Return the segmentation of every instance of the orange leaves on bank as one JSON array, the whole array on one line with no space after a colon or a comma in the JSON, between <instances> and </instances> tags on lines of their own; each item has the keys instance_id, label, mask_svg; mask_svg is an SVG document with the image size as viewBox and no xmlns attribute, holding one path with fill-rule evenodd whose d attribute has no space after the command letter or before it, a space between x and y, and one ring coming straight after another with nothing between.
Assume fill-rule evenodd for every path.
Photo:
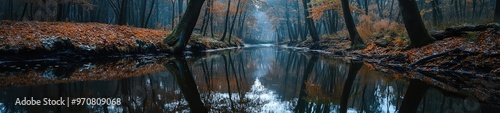
<instances>
[{"instance_id":1,"label":"orange leaves on bank","mask_svg":"<svg viewBox=\"0 0 500 113\"><path fill-rule=\"evenodd\" d=\"M163 38L170 33L166 31L131 27L96 23L83 23L61 22L48 22L26 21L12 21L2 20L0 23L0 48L7 46L14 47L41 48L41 39L48 38L68 38L72 43L99 47L107 45L119 44L126 45L131 45L135 44L135 41L139 39L147 42L160 43Z\"/></svg>"}]
</instances>

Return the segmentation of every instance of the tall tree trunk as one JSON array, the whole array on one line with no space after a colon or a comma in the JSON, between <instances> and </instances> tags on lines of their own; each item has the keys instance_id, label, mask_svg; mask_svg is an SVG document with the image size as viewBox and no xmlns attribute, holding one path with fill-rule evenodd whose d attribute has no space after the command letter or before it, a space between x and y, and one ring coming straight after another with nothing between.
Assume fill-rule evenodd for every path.
<instances>
[{"instance_id":1,"label":"tall tree trunk","mask_svg":"<svg viewBox=\"0 0 500 113\"><path fill-rule=\"evenodd\" d=\"M178 14L179 18L182 18L183 14L183 9L184 11L183 6L183 0L178 0L177 4L178 2Z\"/></svg>"},{"instance_id":2,"label":"tall tree trunk","mask_svg":"<svg viewBox=\"0 0 500 113\"><path fill-rule=\"evenodd\" d=\"M214 28L213 23L214 25L213 18L214 20L213 15L215 14L211 13L210 14L210 26L211 38L215 37L214 36ZM211 6L213 6L213 0L210 1Z\"/></svg>"},{"instance_id":3,"label":"tall tree trunk","mask_svg":"<svg viewBox=\"0 0 500 113\"><path fill-rule=\"evenodd\" d=\"M232 35L231 37L233 29L236 22L236 19L239 12L240 2L242 0L238 0L236 8L236 12L233 18L230 29L229 30L229 41L228 41L231 45L231 41Z\"/></svg>"},{"instance_id":4,"label":"tall tree trunk","mask_svg":"<svg viewBox=\"0 0 500 113\"><path fill-rule=\"evenodd\" d=\"M59 21L63 21L64 20L64 16L63 16L65 12L63 11L65 11L64 8L64 6L65 8L64 3L58 3L57 7L58 9L57 10L57 14L56 18L58 18L55 20Z\"/></svg>"},{"instance_id":5,"label":"tall tree trunk","mask_svg":"<svg viewBox=\"0 0 500 113\"><path fill-rule=\"evenodd\" d=\"M460 12L458 8L458 2L460 1L456 0L451 1L454 3L455 17L457 20L458 22L460 19ZM402 0L398 0L400 1Z\"/></svg>"},{"instance_id":6,"label":"tall tree trunk","mask_svg":"<svg viewBox=\"0 0 500 113\"><path fill-rule=\"evenodd\" d=\"M483 10L485 5L484 0L479 0L481 1L480 5L481 3L477 17L481 18ZM498 9L497 7L496 9ZM497 6L498 6L498 5L497 4Z\"/></svg>"},{"instance_id":7,"label":"tall tree trunk","mask_svg":"<svg viewBox=\"0 0 500 113\"><path fill-rule=\"evenodd\" d=\"M472 18L475 18L476 14L476 4L477 0L472 0Z\"/></svg>"},{"instance_id":8,"label":"tall tree trunk","mask_svg":"<svg viewBox=\"0 0 500 113\"><path fill-rule=\"evenodd\" d=\"M27 7L29 3L25 3L24 6L23 11L20 18L18 19L21 21L22 21L26 12L27 8Z\"/></svg>"},{"instance_id":9,"label":"tall tree trunk","mask_svg":"<svg viewBox=\"0 0 500 113\"><path fill-rule=\"evenodd\" d=\"M296 39L296 35L294 35L293 29L294 29L291 24L290 20L291 18L290 19L289 9L288 0L285 2L285 14L287 29L289 36L288 36L290 41L293 41L293 39Z\"/></svg>"},{"instance_id":10,"label":"tall tree trunk","mask_svg":"<svg viewBox=\"0 0 500 113\"><path fill-rule=\"evenodd\" d=\"M394 7L394 1L396 0L391 0L391 5L389 11L389 16L388 14L389 18L389 21L391 21L393 17L393 9L394 11L393 5Z\"/></svg>"},{"instance_id":11,"label":"tall tree trunk","mask_svg":"<svg viewBox=\"0 0 500 113\"><path fill-rule=\"evenodd\" d=\"M121 7L120 12L118 24L121 25L126 25L127 22L126 21L127 14L128 0L122 0L122 3L120 9Z\"/></svg>"},{"instance_id":12,"label":"tall tree trunk","mask_svg":"<svg viewBox=\"0 0 500 113\"><path fill-rule=\"evenodd\" d=\"M202 6L205 0L190 0L186 9L185 13L179 23L175 28L163 41L166 44L170 45L172 47L169 47L169 52L178 53L183 51L187 43L190 38L197 21L198 18L200 14Z\"/></svg>"},{"instance_id":13,"label":"tall tree trunk","mask_svg":"<svg viewBox=\"0 0 500 113\"><path fill-rule=\"evenodd\" d=\"M354 23L353 18L350 11L349 7L349 3L348 0L341 0L342 7L345 23L346 21L346 26L350 36L351 45L351 49L360 49L364 47L365 45L365 44L361 38L358 32Z\"/></svg>"},{"instance_id":14,"label":"tall tree trunk","mask_svg":"<svg viewBox=\"0 0 500 113\"><path fill-rule=\"evenodd\" d=\"M9 8L8 9L8 16L9 14L8 19L13 20L14 20L14 16L13 5L13 3L14 5L13 0L9 0L8 3Z\"/></svg>"},{"instance_id":15,"label":"tall tree trunk","mask_svg":"<svg viewBox=\"0 0 500 113\"><path fill-rule=\"evenodd\" d=\"M397 0L399 1L399 5L405 27L411 40L410 47L420 47L431 43L435 41L435 39L429 35L429 34L421 18L418 7L415 1L416 0Z\"/></svg>"},{"instance_id":16,"label":"tall tree trunk","mask_svg":"<svg viewBox=\"0 0 500 113\"><path fill-rule=\"evenodd\" d=\"M146 19L145 24L144 22L143 27L147 28L147 26L149 22L149 20L151 16L153 9L155 5L155 1L157 0L152 0L151 7L149 11L148 17Z\"/></svg>"},{"instance_id":17,"label":"tall tree trunk","mask_svg":"<svg viewBox=\"0 0 500 113\"><path fill-rule=\"evenodd\" d=\"M172 11L171 19L172 17L171 24L171 29L174 29L175 24L176 26L175 19L176 19L175 14L175 0L172 0L172 9L171 13Z\"/></svg>"},{"instance_id":18,"label":"tall tree trunk","mask_svg":"<svg viewBox=\"0 0 500 113\"><path fill-rule=\"evenodd\" d=\"M500 1L497 0L496 2L494 16L494 21L496 22L500 22Z\"/></svg>"},{"instance_id":19,"label":"tall tree trunk","mask_svg":"<svg viewBox=\"0 0 500 113\"><path fill-rule=\"evenodd\" d=\"M140 21L138 21L142 24L140 24L144 29L145 27L145 25L144 25L146 18L147 14L146 16L147 5L147 1L149 0L142 0L143 2L141 5L141 12L139 13L143 13L142 14L140 18Z\"/></svg>"},{"instance_id":20,"label":"tall tree trunk","mask_svg":"<svg viewBox=\"0 0 500 113\"><path fill-rule=\"evenodd\" d=\"M210 0L209 3L206 4L205 12L204 13L202 27L200 33L201 31L202 36L206 36L206 32L208 28L208 24L209 18L210 14L209 16L210 10Z\"/></svg>"},{"instance_id":21,"label":"tall tree trunk","mask_svg":"<svg viewBox=\"0 0 500 113\"><path fill-rule=\"evenodd\" d=\"M307 18L309 15L308 7L307 4L311 1L309 0L301 0L303 1L304 13L304 17L306 17L305 22L306 20L306 25L308 26L309 34L310 34L312 39L314 43L312 47L309 48L314 49L319 48L320 44L319 46L319 36L318 36L314 22L312 19L313 18Z\"/></svg>"},{"instance_id":22,"label":"tall tree trunk","mask_svg":"<svg viewBox=\"0 0 500 113\"><path fill-rule=\"evenodd\" d=\"M438 0L435 0L431 1L431 4L433 8L433 15L435 16L433 16L435 23L435 25L438 25L442 23L443 19L441 10L439 6L439 2Z\"/></svg>"},{"instance_id":23,"label":"tall tree trunk","mask_svg":"<svg viewBox=\"0 0 500 113\"><path fill-rule=\"evenodd\" d=\"M220 40L223 41L225 40L227 31L228 24L229 18L230 6L231 0L228 0L228 6L227 7L225 20L224 29L222 37Z\"/></svg>"}]
</instances>

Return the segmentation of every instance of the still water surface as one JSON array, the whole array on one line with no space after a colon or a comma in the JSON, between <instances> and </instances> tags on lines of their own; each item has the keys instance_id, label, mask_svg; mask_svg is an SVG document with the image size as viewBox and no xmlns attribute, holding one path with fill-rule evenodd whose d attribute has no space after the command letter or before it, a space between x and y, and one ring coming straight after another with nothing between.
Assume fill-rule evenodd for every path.
<instances>
[{"instance_id":1,"label":"still water surface","mask_svg":"<svg viewBox=\"0 0 500 113\"><path fill-rule=\"evenodd\" d=\"M275 112L279 113L296 112L394 112L402 111L419 112L481 112L481 105L476 101L453 96L414 80L395 79L382 73L371 70L369 66L357 61L351 61L344 59L326 58L322 55L301 50L273 47L249 47L242 49L225 50L207 53L201 56L163 58L163 57L129 58L115 60L95 61L72 63L28 64L36 66L4 66L1 71L0 83L4 86L0 89L0 112L144 112L202 112L206 109L211 112ZM66 98L121 98L121 105L96 105L44 106L24 106L14 105L16 99L25 97L37 99L49 98L53 99ZM42 80L23 83L11 81L16 76L26 77L38 76ZM120 78L121 75L128 75L133 77ZM88 77L80 80L76 77Z\"/></svg>"}]
</instances>

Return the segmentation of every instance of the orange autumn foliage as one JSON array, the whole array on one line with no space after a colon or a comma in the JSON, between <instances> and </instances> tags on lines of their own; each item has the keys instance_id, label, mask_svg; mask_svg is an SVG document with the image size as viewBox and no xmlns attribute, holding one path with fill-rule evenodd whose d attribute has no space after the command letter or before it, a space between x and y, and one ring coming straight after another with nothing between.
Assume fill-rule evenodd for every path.
<instances>
[{"instance_id":1,"label":"orange autumn foliage","mask_svg":"<svg viewBox=\"0 0 500 113\"><path fill-rule=\"evenodd\" d=\"M141 40L148 43L152 43L160 45L162 44L162 39L168 35L168 31L139 28L98 23L83 23L61 22L48 22L26 21L14 21L2 20L0 23L0 48L13 47L24 47L32 49L41 48L43 39L52 38L67 38L72 43L76 45L86 45L101 48L107 46L132 47L136 44L136 40Z\"/></svg>"}]
</instances>

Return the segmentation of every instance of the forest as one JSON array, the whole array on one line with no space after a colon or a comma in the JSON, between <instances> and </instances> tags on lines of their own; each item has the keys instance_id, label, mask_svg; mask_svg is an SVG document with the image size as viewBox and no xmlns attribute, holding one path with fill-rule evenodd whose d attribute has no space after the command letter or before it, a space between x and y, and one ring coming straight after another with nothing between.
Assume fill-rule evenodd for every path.
<instances>
[{"instance_id":1,"label":"forest","mask_svg":"<svg viewBox=\"0 0 500 113\"><path fill-rule=\"evenodd\" d=\"M17 86L42 85L54 83L72 83L78 81L107 80L124 79L167 70L176 80L184 95L195 94L195 100L185 100L192 104L204 105L202 110L224 111L230 108L229 112L249 112L242 108L253 105L241 104L239 110L231 103L227 109L207 105L208 100L200 101L197 95L222 90L214 88L213 84L226 84L207 82L217 78L207 78L226 74L228 101L233 102L231 95L231 84L244 84L245 90L251 90L252 84L238 83L238 77L243 75L247 83L259 81L245 75L249 73L259 77L269 75L266 80L292 75L293 71L301 72L293 77L302 81L290 83L284 78L285 82L276 84L300 84L292 91L297 98L296 104L314 105L306 102L318 102L307 94L320 94L334 103L342 104L337 110L344 112L354 109L366 110L362 101L349 100L351 85L361 87L355 81L366 75L367 70L379 72L394 79L403 79L414 85L395 85L408 87L408 91L400 91L398 95L411 93L416 86L425 84L424 92L430 87L461 97L472 97L481 103L481 111L486 106L500 110L500 4L499 0L1 0L0 8L0 88ZM428 111L424 108L418 107L433 102L405 99L394 99L399 112ZM112 66L123 60L113 60L114 63L90 63L123 57L127 65L121 68L109 68L110 70L90 70L82 74L82 69L87 65ZM51 76L60 75L65 79L46 77L47 71L30 72L39 68L52 69L52 65L68 64L69 71L54 69ZM346 81L340 85L310 78L328 76L334 76ZM260 56L256 57L250 54L275 54L266 49L252 50L259 45L266 44L263 48L273 47L276 52L273 60ZM210 63L212 69L208 69L207 59L218 59L220 53L225 64ZM326 89L337 98L326 96L316 92ZM134 67L128 57L137 58L141 61ZM204 78L187 78L179 75L208 76ZM313 91L315 81L325 85ZM208 88L193 89L198 84ZM420 100L424 94L414 92ZM416 102L412 104L397 104L401 102ZM187 80L196 84L178 82ZM240 99L244 97L241 93L237 85ZM301 106L293 109L311 109ZM352 104L351 108L341 107L348 104ZM344 70L339 72L330 72L335 69ZM335 87L344 91L334 92ZM249 54L251 60L241 54ZM165 95L176 95L165 91ZM125 75L119 71L131 72ZM192 110L197 107L188 105ZM35 78L38 82L29 81ZM280 70L264 69L275 68ZM303 53L295 51L307 51ZM0 109L2 101L0 97Z\"/></svg>"}]
</instances>

